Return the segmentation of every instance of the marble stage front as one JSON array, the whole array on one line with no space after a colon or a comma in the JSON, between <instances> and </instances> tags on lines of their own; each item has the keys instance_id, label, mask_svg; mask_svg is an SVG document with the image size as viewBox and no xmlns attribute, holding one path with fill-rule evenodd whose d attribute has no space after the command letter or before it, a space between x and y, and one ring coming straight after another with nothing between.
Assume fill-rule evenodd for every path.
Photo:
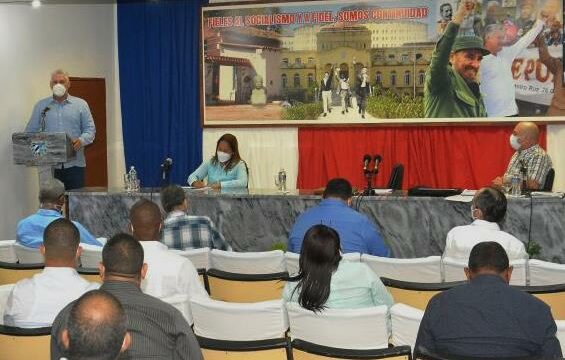
<instances>
[{"instance_id":1,"label":"marble stage front","mask_svg":"<svg viewBox=\"0 0 565 360\"><path fill-rule=\"evenodd\" d=\"M296 191L284 194L271 190L250 190L222 193L198 190L187 190L189 213L209 216L236 251L270 251L275 243L286 243L288 234L297 216L320 201L320 197L310 192ZM408 197L401 193L392 195L354 198L354 207L360 200L359 209L377 224L394 257L407 258L440 255L444 247L447 232L454 226L471 223L470 203L452 202L442 198L424 197ZM526 243L531 239L542 246L541 259L565 264L565 200L558 198L509 198L508 211L502 228ZM70 219L79 221L97 237L108 237L120 231L127 231L128 209L142 197L160 203L159 190L144 189L141 193L128 194L120 190L93 188L68 191L68 206Z\"/></svg>"}]
</instances>

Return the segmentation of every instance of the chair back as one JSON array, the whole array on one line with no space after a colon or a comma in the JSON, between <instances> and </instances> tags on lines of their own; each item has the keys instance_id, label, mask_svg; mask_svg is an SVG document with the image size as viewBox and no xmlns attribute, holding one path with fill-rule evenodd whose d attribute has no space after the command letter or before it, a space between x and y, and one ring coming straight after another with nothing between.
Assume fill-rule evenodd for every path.
<instances>
[{"instance_id":1,"label":"chair back","mask_svg":"<svg viewBox=\"0 0 565 360\"><path fill-rule=\"evenodd\" d=\"M0 285L10 284L14 284L22 279L29 278L38 273L42 272L44 265L43 263L35 264L28 264L10 263L0 262Z\"/></svg>"},{"instance_id":2,"label":"chair back","mask_svg":"<svg viewBox=\"0 0 565 360\"><path fill-rule=\"evenodd\" d=\"M442 260L442 264L444 277L444 281L447 282L466 281L467 279L463 269L469 264L461 260L448 257L444 257ZM518 286L526 286L527 282L527 273L528 261L524 259L520 259L509 262L513 269L510 284Z\"/></svg>"},{"instance_id":3,"label":"chair back","mask_svg":"<svg viewBox=\"0 0 565 360\"><path fill-rule=\"evenodd\" d=\"M553 317L556 320L565 320L565 284L561 284L557 285L537 286L514 286L519 289L527 292L533 295L543 301L550 306Z\"/></svg>"},{"instance_id":4,"label":"chair back","mask_svg":"<svg viewBox=\"0 0 565 360\"><path fill-rule=\"evenodd\" d=\"M291 302L286 304L290 327L290 335L293 340L298 339L319 345L336 348L362 350L387 348L389 336L388 325L388 310L386 305L357 309L326 309L321 312L317 313L302 308L298 303Z\"/></svg>"},{"instance_id":5,"label":"chair back","mask_svg":"<svg viewBox=\"0 0 565 360\"><path fill-rule=\"evenodd\" d=\"M402 189L404 170L404 166L400 163L396 163L393 167L391 173L388 183L387 188L395 190L399 190Z\"/></svg>"},{"instance_id":6,"label":"chair back","mask_svg":"<svg viewBox=\"0 0 565 360\"><path fill-rule=\"evenodd\" d=\"M565 354L565 320L556 320L555 322L557 327L557 331L556 335L560 343L561 347L562 353Z\"/></svg>"},{"instance_id":7,"label":"chair back","mask_svg":"<svg viewBox=\"0 0 565 360\"><path fill-rule=\"evenodd\" d=\"M390 311L391 319L392 336L391 343L396 346L403 345L408 345L412 348L414 348L420 324L424 314L424 311L401 303L397 303L391 307Z\"/></svg>"},{"instance_id":8,"label":"chair back","mask_svg":"<svg viewBox=\"0 0 565 360\"><path fill-rule=\"evenodd\" d=\"M0 261L3 262L16 263L18 260L15 250L13 246L15 244L15 240L2 240L4 241L0 241Z\"/></svg>"},{"instance_id":9,"label":"chair back","mask_svg":"<svg viewBox=\"0 0 565 360\"><path fill-rule=\"evenodd\" d=\"M266 274L286 272L286 268L284 254L281 250L276 250L264 252L238 252L224 251L215 249L210 252L210 261L209 268L211 268L227 272L242 274Z\"/></svg>"},{"instance_id":10,"label":"chair back","mask_svg":"<svg viewBox=\"0 0 565 360\"><path fill-rule=\"evenodd\" d=\"M361 257L361 261L365 263L380 277L384 277L403 281L423 283L438 283L442 281L441 272L441 256L431 256L423 258L402 259L381 257L364 254Z\"/></svg>"},{"instance_id":11,"label":"chair back","mask_svg":"<svg viewBox=\"0 0 565 360\"><path fill-rule=\"evenodd\" d=\"M552 167L548 172L546 176L545 183L544 181L543 191L551 192L552 191L555 175L555 171Z\"/></svg>"},{"instance_id":12,"label":"chair back","mask_svg":"<svg viewBox=\"0 0 565 360\"><path fill-rule=\"evenodd\" d=\"M194 331L197 336L218 340L237 341L251 341L272 339L285 337L285 333L288 329L288 322L284 310L282 299L253 303L234 303L219 301L203 297L191 300L191 306L194 325Z\"/></svg>"},{"instance_id":13,"label":"chair back","mask_svg":"<svg viewBox=\"0 0 565 360\"><path fill-rule=\"evenodd\" d=\"M172 296L161 298L161 300L171 305L180 311L189 324L189 325L193 325L193 320L190 302L189 296L182 294L177 294Z\"/></svg>"},{"instance_id":14,"label":"chair back","mask_svg":"<svg viewBox=\"0 0 565 360\"><path fill-rule=\"evenodd\" d=\"M5 285L0 285L0 324L3 324L3 318L7 301L10 294L14 286L14 284L7 284Z\"/></svg>"},{"instance_id":15,"label":"chair back","mask_svg":"<svg viewBox=\"0 0 565 360\"><path fill-rule=\"evenodd\" d=\"M531 259L528 263L529 271L529 286L540 286L561 284L565 283L565 264L560 264L543 261L535 259Z\"/></svg>"},{"instance_id":16,"label":"chair back","mask_svg":"<svg viewBox=\"0 0 565 360\"><path fill-rule=\"evenodd\" d=\"M28 359L39 360L50 360L50 351L51 327L29 329L0 325L0 356L0 360Z\"/></svg>"},{"instance_id":17,"label":"chair back","mask_svg":"<svg viewBox=\"0 0 565 360\"><path fill-rule=\"evenodd\" d=\"M43 263L44 259L39 250L40 249L30 248L17 243L13 245L17 257L20 264L32 264Z\"/></svg>"},{"instance_id":18,"label":"chair back","mask_svg":"<svg viewBox=\"0 0 565 360\"><path fill-rule=\"evenodd\" d=\"M97 268L102 261L102 247L93 245L85 244L81 244L82 250L81 256L80 258L81 262L81 266L87 268Z\"/></svg>"},{"instance_id":19,"label":"chair back","mask_svg":"<svg viewBox=\"0 0 565 360\"><path fill-rule=\"evenodd\" d=\"M435 295L440 292L461 284L466 282L452 282L448 283L444 282L440 283L423 283L407 282L385 278L380 278L392 296L395 303L401 303L421 310L425 310L430 299Z\"/></svg>"},{"instance_id":20,"label":"chair back","mask_svg":"<svg viewBox=\"0 0 565 360\"><path fill-rule=\"evenodd\" d=\"M346 349L336 348L323 346L297 339L292 341L292 360L325 360L348 359L358 359L375 360L379 359L398 360L412 360L412 352L410 346L397 346L390 348L364 350Z\"/></svg>"},{"instance_id":21,"label":"chair back","mask_svg":"<svg viewBox=\"0 0 565 360\"><path fill-rule=\"evenodd\" d=\"M213 269L209 269L206 274L209 290L210 297L217 300L232 302L248 303L272 300L281 299L288 275L286 271L278 273L266 274L245 274L231 273Z\"/></svg>"},{"instance_id":22,"label":"chair back","mask_svg":"<svg viewBox=\"0 0 565 360\"><path fill-rule=\"evenodd\" d=\"M209 265L209 261L210 249L207 247L203 248L191 249L180 250L172 249L170 251L182 256L190 260L196 269L208 269Z\"/></svg>"}]
</instances>

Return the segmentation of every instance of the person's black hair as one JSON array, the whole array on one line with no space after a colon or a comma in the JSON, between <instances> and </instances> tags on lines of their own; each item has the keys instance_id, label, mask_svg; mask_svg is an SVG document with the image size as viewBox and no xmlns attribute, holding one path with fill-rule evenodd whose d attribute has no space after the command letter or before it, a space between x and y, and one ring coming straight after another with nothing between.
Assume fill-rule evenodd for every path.
<instances>
[{"instance_id":1,"label":"person's black hair","mask_svg":"<svg viewBox=\"0 0 565 360\"><path fill-rule=\"evenodd\" d=\"M341 178L335 178L330 180L327 184L323 194L323 198L328 198L330 197L339 198L345 201L352 197L353 193L352 192L352 187L348 180Z\"/></svg>"},{"instance_id":2,"label":"person's black hair","mask_svg":"<svg viewBox=\"0 0 565 360\"><path fill-rule=\"evenodd\" d=\"M86 293L77 300L71 308L67 325L69 341L68 357L73 360L113 360L117 358L121 349L127 329L127 317L121 304L112 294L102 290L93 290Z\"/></svg>"},{"instance_id":3,"label":"person's black hair","mask_svg":"<svg viewBox=\"0 0 565 360\"><path fill-rule=\"evenodd\" d=\"M509 260L506 252L500 244L496 242L488 241L490 242L482 242L475 245L471 251L468 262L468 267L471 272L476 273L484 269L493 270L499 273L501 273L509 268Z\"/></svg>"},{"instance_id":4,"label":"person's black hair","mask_svg":"<svg viewBox=\"0 0 565 360\"><path fill-rule=\"evenodd\" d=\"M124 233L120 233L113 236L104 246L102 252L102 262L104 266L106 275L107 274L135 277L140 276L141 271L144 259L144 253L143 248L140 243L129 234Z\"/></svg>"},{"instance_id":5,"label":"person's black hair","mask_svg":"<svg viewBox=\"0 0 565 360\"><path fill-rule=\"evenodd\" d=\"M185 192L180 186L176 185L170 185L163 188L160 193L161 197L161 204L164 210L168 213L174 210L175 207L182 205L186 198Z\"/></svg>"},{"instance_id":6,"label":"person's black hair","mask_svg":"<svg viewBox=\"0 0 565 360\"><path fill-rule=\"evenodd\" d=\"M60 218L51 222L45 229L43 235L43 244L45 248L45 257L52 259L63 259L68 260L74 258L80 242L80 233L76 226L69 220L65 218Z\"/></svg>"},{"instance_id":7,"label":"person's black hair","mask_svg":"<svg viewBox=\"0 0 565 360\"><path fill-rule=\"evenodd\" d=\"M491 187L487 187L480 190L476 197L473 200L473 204L475 208L480 209L483 215L483 220L498 223L504 219L507 209L507 200L505 195L498 189Z\"/></svg>"},{"instance_id":8,"label":"person's black hair","mask_svg":"<svg viewBox=\"0 0 565 360\"><path fill-rule=\"evenodd\" d=\"M298 281L293 293L298 292L298 303L304 308L315 312L323 310L330 294L330 287L332 275L337 268L341 259L340 248L340 241L338 233L333 229L324 225L314 225L305 234L301 250L299 261L299 274L293 279Z\"/></svg>"}]
</instances>

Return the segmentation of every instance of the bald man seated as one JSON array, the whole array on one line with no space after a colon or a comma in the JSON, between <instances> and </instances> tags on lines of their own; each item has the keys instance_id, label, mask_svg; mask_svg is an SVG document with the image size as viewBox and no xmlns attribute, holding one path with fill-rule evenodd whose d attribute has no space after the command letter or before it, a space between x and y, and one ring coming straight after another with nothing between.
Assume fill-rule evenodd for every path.
<instances>
[{"instance_id":1,"label":"bald man seated","mask_svg":"<svg viewBox=\"0 0 565 360\"><path fill-rule=\"evenodd\" d=\"M127 330L127 317L121 304L113 295L103 290L93 290L86 293L73 304L66 327L61 333L61 342L67 350L69 359L101 359L114 360L118 358L119 354L128 349L131 343L131 337Z\"/></svg>"},{"instance_id":2,"label":"bald man seated","mask_svg":"<svg viewBox=\"0 0 565 360\"><path fill-rule=\"evenodd\" d=\"M191 298L198 297L209 297L199 278L196 268L188 259L169 251L167 246L159 241L163 222L161 212L157 204L146 199L142 199L135 203L130 210L129 216L131 233L142 245L145 255L145 262L149 265L149 270L141 286L143 292L161 299L177 295L187 295Z\"/></svg>"},{"instance_id":3,"label":"bald man seated","mask_svg":"<svg viewBox=\"0 0 565 360\"><path fill-rule=\"evenodd\" d=\"M538 190L543 189L548 172L552 167L552 163L549 156L539 145L539 129L535 123L531 122L521 122L516 125L510 138L510 145L515 151L510 161L507 169L504 175L493 180L493 185L500 188L505 183L509 183L513 174L520 173L523 165L526 167L527 171L526 185L529 190Z\"/></svg>"}]
</instances>

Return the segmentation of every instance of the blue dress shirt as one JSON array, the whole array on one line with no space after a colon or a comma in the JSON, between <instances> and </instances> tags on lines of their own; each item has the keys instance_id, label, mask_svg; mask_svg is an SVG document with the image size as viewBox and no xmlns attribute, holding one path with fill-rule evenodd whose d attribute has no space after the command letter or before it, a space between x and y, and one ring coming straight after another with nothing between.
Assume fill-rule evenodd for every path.
<instances>
[{"instance_id":1,"label":"blue dress shirt","mask_svg":"<svg viewBox=\"0 0 565 360\"><path fill-rule=\"evenodd\" d=\"M24 246L32 248L38 248L43 242L43 234L46 227L53 221L63 216L59 212L55 210L40 209L34 214L18 222L16 234L16 242ZM79 223L74 221L73 224L78 228L80 235L80 243L102 246L102 244Z\"/></svg>"},{"instance_id":2,"label":"blue dress shirt","mask_svg":"<svg viewBox=\"0 0 565 360\"><path fill-rule=\"evenodd\" d=\"M27 132L39 132L41 129L41 114L47 106L50 110L46 112L45 119L45 132L65 132L73 139L79 138L82 145L76 154L76 158L65 163L63 167L67 168L75 166L80 167L86 167L84 152L84 146L93 143L95 136L95 125L88 105L85 100L70 95L61 103L50 97L41 100L35 105L30 119L25 130Z\"/></svg>"},{"instance_id":3,"label":"blue dress shirt","mask_svg":"<svg viewBox=\"0 0 565 360\"><path fill-rule=\"evenodd\" d=\"M289 235L288 251L296 253L300 253L304 236L307 230L314 225L321 224L328 226L336 230L340 237L341 247L342 253L356 252L385 257L390 256L390 250L384 243L376 227L365 215L361 214L350 207L343 200L333 199L325 199L317 206L310 209L298 217Z\"/></svg>"},{"instance_id":4,"label":"blue dress shirt","mask_svg":"<svg viewBox=\"0 0 565 360\"><path fill-rule=\"evenodd\" d=\"M242 160L226 172L220 163L213 164L211 160L209 160L204 162L189 176L187 181L189 185L196 181L204 180L207 176L209 185L215 183L220 183L222 189L229 188L243 188L247 187L248 181L248 176L245 163Z\"/></svg>"}]
</instances>

